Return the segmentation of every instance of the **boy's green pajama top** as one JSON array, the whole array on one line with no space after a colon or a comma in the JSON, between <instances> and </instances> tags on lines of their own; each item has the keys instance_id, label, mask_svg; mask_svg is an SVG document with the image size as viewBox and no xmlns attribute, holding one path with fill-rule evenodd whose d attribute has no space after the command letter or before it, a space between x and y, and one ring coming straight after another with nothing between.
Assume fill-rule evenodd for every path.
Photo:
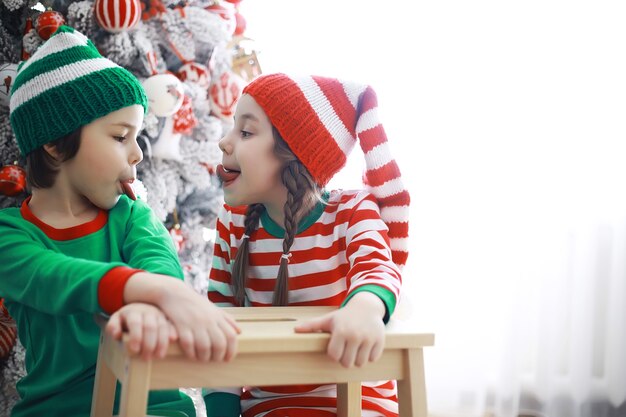
<instances>
[{"instance_id":1,"label":"boy's green pajama top","mask_svg":"<svg viewBox=\"0 0 626 417\"><path fill-rule=\"evenodd\" d=\"M26 351L25 364L27 375L18 383L17 388L21 398L12 411L12 417L69 416L88 416L90 412L100 330L94 321L94 313L112 313L122 305L122 294L124 283L137 270L169 275L183 279L183 273L169 233L142 200L132 201L123 195L116 206L108 211L101 211L97 218L85 224L67 229L55 229L36 218L28 208L28 200L20 207L0 210L0 297L5 297L7 308L17 323L19 338ZM159 411L178 410L195 417L194 405L190 398L177 390L152 392L149 401L149 414L159 415Z\"/></svg>"}]
</instances>

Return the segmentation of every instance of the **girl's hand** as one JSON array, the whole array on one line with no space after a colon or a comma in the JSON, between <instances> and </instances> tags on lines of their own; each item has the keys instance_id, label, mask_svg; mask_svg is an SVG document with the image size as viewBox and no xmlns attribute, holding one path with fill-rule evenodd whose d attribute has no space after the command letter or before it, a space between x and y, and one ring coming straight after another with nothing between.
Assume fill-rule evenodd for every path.
<instances>
[{"instance_id":1,"label":"girl's hand","mask_svg":"<svg viewBox=\"0 0 626 417\"><path fill-rule=\"evenodd\" d=\"M385 339L385 327L382 319L385 313L385 306L378 296L364 291L355 294L346 306L318 318L307 321L295 327L295 331L299 333L324 332L330 332L331 336L328 346L327 352L330 357L347 368L355 365L359 368L366 363L378 360L383 352Z\"/></svg>"},{"instance_id":2,"label":"girl's hand","mask_svg":"<svg viewBox=\"0 0 626 417\"><path fill-rule=\"evenodd\" d=\"M124 333L128 333L129 337L129 348L132 353L140 354L144 359L148 360L154 357L159 358L163 358L166 354L170 341L174 341L177 337L176 330L168 321L163 312L153 305L142 303L131 303L123 307L112 315L109 319L105 328L105 331L119 341Z\"/></svg>"},{"instance_id":3,"label":"girl's hand","mask_svg":"<svg viewBox=\"0 0 626 417\"><path fill-rule=\"evenodd\" d=\"M203 361L229 361L236 355L237 347L237 336L240 330L234 319L228 314L180 280L168 276L152 274L144 272L137 272L127 282L124 289L124 300L128 303L135 301L147 302L160 308L175 328L178 336L179 345L188 358Z\"/></svg>"}]
</instances>

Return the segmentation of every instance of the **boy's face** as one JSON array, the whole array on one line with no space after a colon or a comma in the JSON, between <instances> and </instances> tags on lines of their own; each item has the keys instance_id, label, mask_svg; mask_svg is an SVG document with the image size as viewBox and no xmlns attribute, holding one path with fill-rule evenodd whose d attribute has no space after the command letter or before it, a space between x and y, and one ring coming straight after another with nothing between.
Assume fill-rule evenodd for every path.
<instances>
[{"instance_id":1,"label":"boy's face","mask_svg":"<svg viewBox=\"0 0 626 417\"><path fill-rule=\"evenodd\" d=\"M78 152L75 157L61 164L60 173L65 179L64 183L68 185L70 193L86 198L99 208L107 210L115 206L124 190L124 183L132 182L136 177L136 166L143 158L142 152L137 142L137 136L142 125L144 112L141 105L133 105L111 113L92 122L82 128L81 141Z\"/></svg>"},{"instance_id":2,"label":"boy's face","mask_svg":"<svg viewBox=\"0 0 626 417\"><path fill-rule=\"evenodd\" d=\"M278 206L282 212L283 201L286 197L286 189L281 180L281 172L282 164L274 153L274 140L271 123L262 109L251 96L245 94L239 100L234 118L235 122L233 129L220 140L219 146L223 153L222 164L226 171L220 174L223 181L224 197L226 203L233 206L261 203L267 206Z\"/></svg>"}]
</instances>

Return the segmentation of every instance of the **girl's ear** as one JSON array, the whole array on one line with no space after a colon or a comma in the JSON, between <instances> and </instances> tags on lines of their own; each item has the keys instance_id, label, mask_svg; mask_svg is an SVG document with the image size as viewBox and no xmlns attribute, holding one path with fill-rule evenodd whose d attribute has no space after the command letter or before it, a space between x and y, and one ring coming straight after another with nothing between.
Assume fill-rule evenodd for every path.
<instances>
[{"instance_id":1,"label":"girl's ear","mask_svg":"<svg viewBox=\"0 0 626 417\"><path fill-rule=\"evenodd\" d=\"M55 145L49 143L43 145L44 150L54 159L57 160L59 159L59 155Z\"/></svg>"}]
</instances>

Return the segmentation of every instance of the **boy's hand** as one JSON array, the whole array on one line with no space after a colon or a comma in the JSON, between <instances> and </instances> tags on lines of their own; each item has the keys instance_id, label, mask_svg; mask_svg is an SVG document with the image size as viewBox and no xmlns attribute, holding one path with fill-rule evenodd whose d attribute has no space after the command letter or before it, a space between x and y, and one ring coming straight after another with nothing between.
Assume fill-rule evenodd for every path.
<instances>
[{"instance_id":1,"label":"boy's hand","mask_svg":"<svg viewBox=\"0 0 626 417\"><path fill-rule=\"evenodd\" d=\"M171 277L140 272L135 274L127 281L124 291L124 298L126 302L139 301L149 302L160 308L175 328L180 346L188 358L204 361L229 361L236 355L237 347L237 335L241 331L231 316L209 301L207 297L203 297L182 281Z\"/></svg>"},{"instance_id":2,"label":"boy's hand","mask_svg":"<svg viewBox=\"0 0 626 417\"><path fill-rule=\"evenodd\" d=\"M241 331L233 318L206 298L201 296L188 287L184 287L185 291L173 292L166 297L161 306L175 326L178 332L180 346L189 358L193 358L205 361L230 361L237 353L237 336Z\"/></svg>"},{"instance_id":3,"label":"boy's hand","mask_svg":"<svg viewBox=\"0 0 626 417\"><path fill-rule=\"evenodd\" d=\"M346 306L318 318L307 321L295 327L295 331L299 333L322 332L327 332L331 333L327 351L328 355L343 366L348 368L354 365L360 367L369 361L372 362L378 360L383 352L385 339L385 327L382 319L385 313L385 308L380 298L370 292L360 292L353 296Z\"/></svg>"},{"instance_id":4,"label":"boy's hand","mask_svg":"<svg viewBox=\"0 0 626 417\"><path fill-rule=\"evenodd\" d=\"M175 328L169 323L163 312L153 305L142 303L131 303L123 307L112 315L106 324L105 331L119 341L125 331L129 336L129 348L131 352L139 354L146 360L153 358L151 357L163 358L166 354L170 341L175 340L177 336Z\"/></svg>"}]
</instances>

